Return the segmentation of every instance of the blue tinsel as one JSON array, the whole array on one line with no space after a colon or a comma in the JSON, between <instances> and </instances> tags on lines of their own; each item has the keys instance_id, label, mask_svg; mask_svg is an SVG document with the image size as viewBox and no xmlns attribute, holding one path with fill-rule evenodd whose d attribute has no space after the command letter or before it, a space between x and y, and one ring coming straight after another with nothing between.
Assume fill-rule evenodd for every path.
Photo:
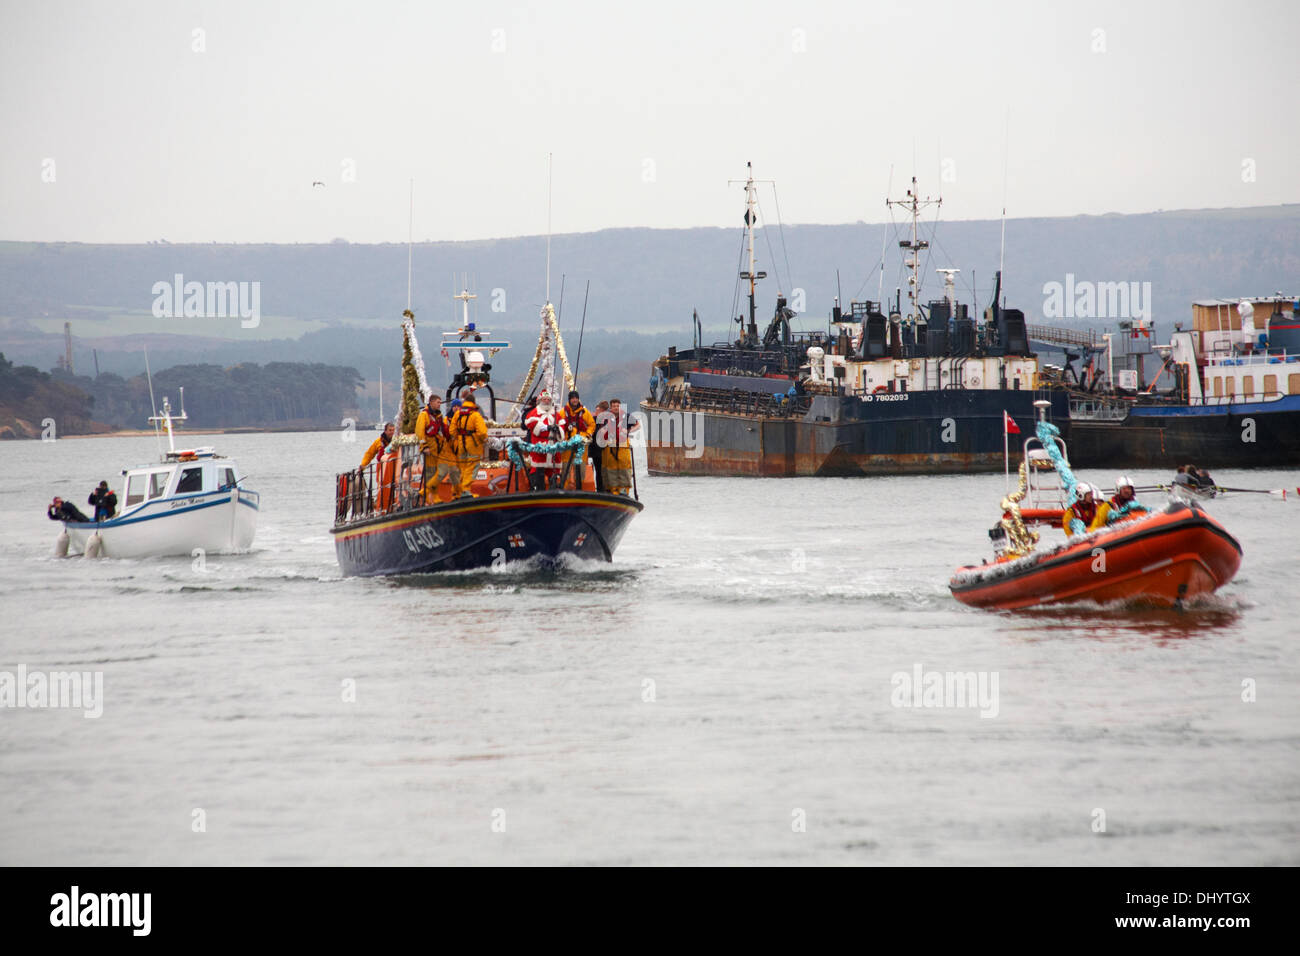
<instances>
[{"instance_id":1,"label":"blue tinsel","mask_svg":"<svg viewBox=\"0 0 1300 956\"><path fill-rule=\"evenodd\" d=\"M1074 492L1077 481L1056 440L1060 434L1059 428L1049 422L1041 420L1036 423L1036 436L1042 444L1068 493L1067 502L1072 505L1077 500Z\"/></svg>"},{"instance_id":2,"label":"blue tinsel","mask_svg":"<svg viewBox=\"0 0 1300 956\"><path fill-rule=\"evenodd\" d=\"M579 466L584 463L586 442L579 435L559 442L536 444L524 442L517 438L512 438L507 441L506 447L507 453L512 463L519 468L526 468L521 452L525 452L545 454L553 454L571 450L575 451L574 463Z\"/></svg>"}]
</instances>

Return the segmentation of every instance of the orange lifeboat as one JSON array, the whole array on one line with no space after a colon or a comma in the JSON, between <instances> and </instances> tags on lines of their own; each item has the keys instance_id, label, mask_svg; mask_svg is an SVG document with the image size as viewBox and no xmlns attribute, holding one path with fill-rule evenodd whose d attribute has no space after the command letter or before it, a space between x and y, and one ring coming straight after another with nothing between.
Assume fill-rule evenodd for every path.
<instances>
[{"instance_id":1,"label":"orange lifeboat","mask_svg":"<svg viewBox=\"0 0 1300 956\"><path fill-rule=\"evenodd\" d=\"M1184 600L1213 592L1233 578L1239 568L1243 551L1238 541L1196 503L1171 502L1165 509L1069 540L1054 549L1029 553L1021 557L957 569L948 586L957 600L980 608L1015 609L1045 604L1088 600L1100 603L1130 600L1174 607Z\"/></svg>"}]
</instances>

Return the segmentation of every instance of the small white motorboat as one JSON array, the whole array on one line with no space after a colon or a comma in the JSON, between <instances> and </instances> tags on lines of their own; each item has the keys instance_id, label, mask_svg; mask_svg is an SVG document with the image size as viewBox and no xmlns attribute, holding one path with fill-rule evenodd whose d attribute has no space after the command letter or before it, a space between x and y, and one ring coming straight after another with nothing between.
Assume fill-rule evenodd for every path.
<instances>
[{"instance_id":1,"label":"small white motorboat","mask_svg":"<svg viewBox=\"0 0 1300 956\"><path fill-rule=\"evenodd\" d=\"M162 414L150 418L150 423L165 428L169 446L159 463L122 470L124 481L119 511L110 519L98 521L64 521L56 553L128 558L232 552L250 549L254 537L260 499L259 494L240 486L245 477L234 460L217 454L211 447L175 450L172 423L185 421L182 391L182 413L173 419L168 400L164 398Z\"/></svg>"}]
</instances>

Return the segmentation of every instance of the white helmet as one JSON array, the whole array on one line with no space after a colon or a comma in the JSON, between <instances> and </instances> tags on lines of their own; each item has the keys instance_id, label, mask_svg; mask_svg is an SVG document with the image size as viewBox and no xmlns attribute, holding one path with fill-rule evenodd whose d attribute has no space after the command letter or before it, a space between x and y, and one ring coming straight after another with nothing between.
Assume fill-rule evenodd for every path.
<instances>
[{"instance_id":1,"label":"white helmet","mask_svg":"<svg viewBox=\"0 0 1300 956\"><path fill-rule=\"evenodd\" d=\"M1134 483L1131 478L1125 475L1115 477L1115 486L1117 491L1121 490L1126 487L1132 488L1134 487Z\"/></svg>"},{"instance_id":2,"label":"white helmet","mask_svg":"<svg viewBox=\"0 0 1300 956\"><path fill-rule=\"evenodd\" d=\"M1096 495L1096 491L1088 482L1078 482L1075 486L1075 494L1076 500L1081 500L1088 494Z\"/></svg>"}]
</instances>

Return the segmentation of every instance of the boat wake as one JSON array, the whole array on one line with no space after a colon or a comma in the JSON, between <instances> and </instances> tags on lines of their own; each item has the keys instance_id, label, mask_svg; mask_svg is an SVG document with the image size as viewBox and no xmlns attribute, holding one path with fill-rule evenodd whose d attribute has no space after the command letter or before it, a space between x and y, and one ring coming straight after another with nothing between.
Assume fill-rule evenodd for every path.
<instances>
[{"instance_id":1,"label":"boat wake","mask_svg":"<svg viewBox=\"0 0 1300 956\"><path fill-rule=\"evenodd\" d=\"M377 580L396 587L437 590L482 590L511 592L525 588L538 588L550 590L592 592L621 590L635 583L639 576L639 569L626 567L612 568L607 561L582 559L570 554L563 554L555 558L537 556L486 568L456 570L388 576Z\"/></svg>"},{"instance_id":2,"label":"boat wake","mask_svg":"<svg viewBox=\"0 0 1300 956\"><path fill-rule=\"evenodd\" d=\"M1126 635L1146 635L1157 639L1197 637L1228 629L1238 624L1249 603L1231 595L1204 594L1173 608L1138 599L1099 603L1087 600L1069 603L999 612L1001 617L1020 623L1046 638L1058 629L1072 636L1108 637Z\"/></svg>"}]
</instances>

